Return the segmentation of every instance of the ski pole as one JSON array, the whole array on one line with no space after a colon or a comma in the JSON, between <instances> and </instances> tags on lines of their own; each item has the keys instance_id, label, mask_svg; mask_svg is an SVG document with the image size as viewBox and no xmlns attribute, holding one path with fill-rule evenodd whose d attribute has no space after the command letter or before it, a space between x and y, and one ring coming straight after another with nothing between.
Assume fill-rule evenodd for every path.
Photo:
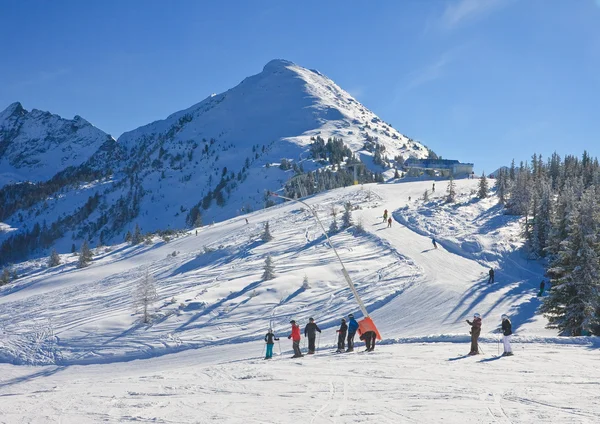
<instances>
[{"instance_id":1,"label":"ski pole","mask_svg":"<svg viewBox=\"0 0 600 424\"><path fill-rule=\"evenodd\" d=\"M500 336L498 333L498 357L500 354L499 352L500 348Z\"/></svg>"},{"instance_id":2,"label":"ski pole","mask_svg":"<svg viewBox=\"0 0 600 424\"><path fill-rule=\"evenodd\" d=\"M485 354L485 352L481 348L478 342L477 347L478 345L478 350L480 350L482 354L486 355Z\"/></svg>"},{"instance_id":3,"label":"ski pole","mask_svg":"<svg viewBox=\"0 0 600 424\"><path fill-rule=\"evenodd\" d=\"M280 345L280 341L278 340L277 339L278 343L280 357L282 354Z\"/></svg>"},{"instance_id":4,"label":"ski pole","mask_svg":"<svg viewBox=\"0 0 600 424\"><path fill-rule=\"evenodd\" d=\"M317 347L317 353L319 350L320 344L320 340L321 334L320 332L318 336Z\"/></svg>"},{"instance_id":5,"label":"ski pole","mask_svg":"<svg viewBox=\"0 0 600 424\"><path fill-rule=\"evenodd\" d=\"M266 342L263 346L263 349L261 351L261 356L265 356L264 355L266 351Z\"/></svg>"}]
</instances>

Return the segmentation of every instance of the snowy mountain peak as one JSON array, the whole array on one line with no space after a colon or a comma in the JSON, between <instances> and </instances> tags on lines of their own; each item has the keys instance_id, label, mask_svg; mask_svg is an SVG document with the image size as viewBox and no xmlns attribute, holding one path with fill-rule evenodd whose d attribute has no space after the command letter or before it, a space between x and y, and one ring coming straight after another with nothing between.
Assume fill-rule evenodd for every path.
<instances>
[{"instance_id":1,"label":"snowy mountain peak","mask_svg":"<svg viewBox=\"0 0 600 424\"><path fill-rule=\"evenodd\" d=\"M20 115L26 112L21 103L19 102L15 102L11 104L6 108L6 109L1 112L0 113L0 123L4 120L13 115Z\"/></svg>"},{"instance_id":2,"label":"snowy mountain peak","mask_svg":"<svg viewBox=\"0 0 600 424\"><path fill-rule=\"evenodd\" d=\"M297 66L296 64L290 61L282 59L274 59L270 61L263 67L263 72L268 72L280 70L288 68L290 66Z\"/></svg>"}]
</instances>

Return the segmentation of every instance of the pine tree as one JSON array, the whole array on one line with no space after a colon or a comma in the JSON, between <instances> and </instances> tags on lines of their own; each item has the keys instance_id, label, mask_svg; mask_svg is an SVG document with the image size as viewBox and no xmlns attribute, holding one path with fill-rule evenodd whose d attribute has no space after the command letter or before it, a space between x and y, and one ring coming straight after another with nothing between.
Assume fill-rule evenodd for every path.
<instances>
[{"instance_id":1,"label":"pine tree","mask_svg":"<svg viewBox=\"0 0 600 424\"><path fill-rule=\"evenodd\" d=\"M76 247L74 243L73 242L71 249L71 253L75 253L76 251Z\"/></svg>"},{"instance_id":2,"label":"pine tree","mask_svg":"<svg viewBox=\"0 0 600 424\"><path fill-rule=\"evenodd\" d=\"M452 175L451 174L448 184L446 192L448 193L447 198L447 202L450 203L454 203L456 199L456 193L454 179Z\"/></svg>"},{"instance_id":3,"label":"pine tree","mask_svg":"<svg viewBox=\"0 0 600 424\"><path fill-rule=\"evenodd\" d=\"M551 264L548 273L552 279L552 287L548 296L542 305L541 310L549 320L549 327L558 328L563 335L578 336L594 332L598 334L600 327L599 317L597 313L600 309L600 261L598 256L600 223L596 206L598 198L593 188L586 190L577 206L569 214L567 218L567 238L560 243L560 248Z\"/></svg>"},{"instance_id":4,"label":"pine tree","mask_svg":"<svg viewBox=\"0 0 600 424\"><path fill-rule=\"evenodd\" d=\"M272 260L271 256L270 254L266 256L264 267L264 272L261 278L265 281L270 280L275 278L273 261Z\"/></svg>"},{"instance_id":5,"label":"pine tree","mask_svg":"<svg viewBox=\"0 0 600 424\"><path fill-rule=\"evenodd\" d=\"M84 240L83 244L82 244L78 261L78 268L83 268L88 266L92 260L93 256L88 244L87 240Z\"/></svg>"},{"instance_id":6,"label":"pine tree","mask_svg":"<svg viewBox=\"0 0 600 424\"><path fill-rule=\"evenodd\" d=\"M124 239L124 241L130 243L132 239L132 235L130 231L128 231L125 236Z\"/></svg>"},{"instance_id":7,"label":"pine tree","mask_svg":"<svg viewBox=\"0 0 600 424\"><path fill-rule=\"evenodd\" d=\"M133 235L132 234L131 241L132 245L136 245L141 243L143 242L143 238L139 224L136 223L136 224Z\"/></svg>"},{"instance_id":8,"label":"pine tree","mask_svg":"<svg viewBox=\"0 0 600 424\"><path fill-rule=\"evenodd\" d=\"M9 268L4 268L1 275L0 276L0 286L5 285L10 283L11 279L11 274Z\"/></svg>"},{"instance_id":9,"label":"pine tree","mask_svg":"<svg viewBox=\"0 0 600 424\"><path fill-rule=\"evenodd\" d=\"M303 283L301 287L305 290L310 289L310 284L307 275L305 275L303 281Z\"/></svg>"},{"instance_id":10,"label":"pine tree","mask_svg":"<svg viewBox=\"0 0 600 424\"><path fill-rule=\"evenodd\" d=\"M270 232L269 222L267 221L264 226L264 229L262 234L261 237L264 242L268 242L272 240L273 238L273 237Z\"/></svg>"},{"instance_id":11,"label":"pine tree","mask_svg":"<svg viewBox=\"0 0 600 424\"><path fill-rule=\"evenodd\" d=\"M506 204L506 199L508 188L508 176L505 169L500 169L496 181L495 185L496 191L498 198L498 202L502 205Z\"/></svg>"},{"instance_id":12,"label":"pine tree","mask_svg":"<svg viewBox=\"0 0 600 424\"><path fill-rule=\"evenodd\" d=\"M58 266L61 262L60 257L56 251L55 249L52 249L48 262L48 267L53 267Z\"/></svg>"},{"instance_id":13,"label":"pine tree","mask_svg":"<svg viewBox=\"0 0 600 424\"><path fill-rule=\"evenodd\" d=\"M489 192L488 182L484 171L479 181L478 198L483 199L488 197L488 190Z\"/></svg>"},{"instance_id":14,"label":"pine tree","mask_svg":"<svg viewBox=\"0 0 600 424\"><path fill-rule=\"evenodd\" d=\"M344 206L344 213L342 219L342 228L347 228L351 226L352 226L352 215L351 217L352 206L350 202L347 202Z\"/></svg>"},{"instance_id":15,"label":"pine tree","mask_svg":"<svg viewBox=\"0 0 600 424\"><path fill-rule=\"evenodd\" d=\"M157 300L157 293L153 277L152 276L146 268L145 274L138 282L134 294L134 302L136 307L143 313L142 323L148 323L151 317L150 312L152 305Z\"/></svg>"},{"instance_id":16,"label":"pine tree","mask_svg":"<svg viewBox=\"0 0 600 424\"><path fill-rule=\"evenodd\" d=\"M334 204L331 207L331 214L333 218L333 219L330 225L329 230L330 233L336 233L339 229L337 222L337 211Z\"/></svg>"}]
</instances>

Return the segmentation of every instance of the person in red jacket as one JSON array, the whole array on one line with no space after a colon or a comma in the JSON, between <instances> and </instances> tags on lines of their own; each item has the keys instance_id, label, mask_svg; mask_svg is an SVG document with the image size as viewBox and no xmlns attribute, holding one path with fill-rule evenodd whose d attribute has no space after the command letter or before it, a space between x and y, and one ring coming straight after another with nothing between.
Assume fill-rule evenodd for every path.
<instances>
[{"instance_id":1,"label":"person in red jacket","mask_svg":"<svg viewBox=\"0 0 600 424\"><path fill-rule=\"evenodd\" d=\"M303 356L300 349L300 341L301 339L300 326L296 324L295 320L291 320L290 323L292 326L291 334L288 337L288 339L292 339L293 343L294 355L292 358L296 358L301 357Z\"/></svg>"}]
</instances>

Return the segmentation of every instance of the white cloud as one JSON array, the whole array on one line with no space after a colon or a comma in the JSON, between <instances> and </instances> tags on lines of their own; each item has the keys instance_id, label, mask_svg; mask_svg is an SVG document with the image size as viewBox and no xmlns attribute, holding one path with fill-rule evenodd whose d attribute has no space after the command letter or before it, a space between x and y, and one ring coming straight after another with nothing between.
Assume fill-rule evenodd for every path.
<instances>
[{"instance_id":1,"label":"white cloud","mask_svg":"<svg viewBox=\"0 0 600 424\"><path fill-rule=\"evenodd\" d=\"M480 19L490 14L493 10L505 5L510 1L508 0L459 0L449 2L440 19L439 23L442 28L447 30L451 30L458 27L463 24L463 23Z\"/></svg>"}]
</instances>

